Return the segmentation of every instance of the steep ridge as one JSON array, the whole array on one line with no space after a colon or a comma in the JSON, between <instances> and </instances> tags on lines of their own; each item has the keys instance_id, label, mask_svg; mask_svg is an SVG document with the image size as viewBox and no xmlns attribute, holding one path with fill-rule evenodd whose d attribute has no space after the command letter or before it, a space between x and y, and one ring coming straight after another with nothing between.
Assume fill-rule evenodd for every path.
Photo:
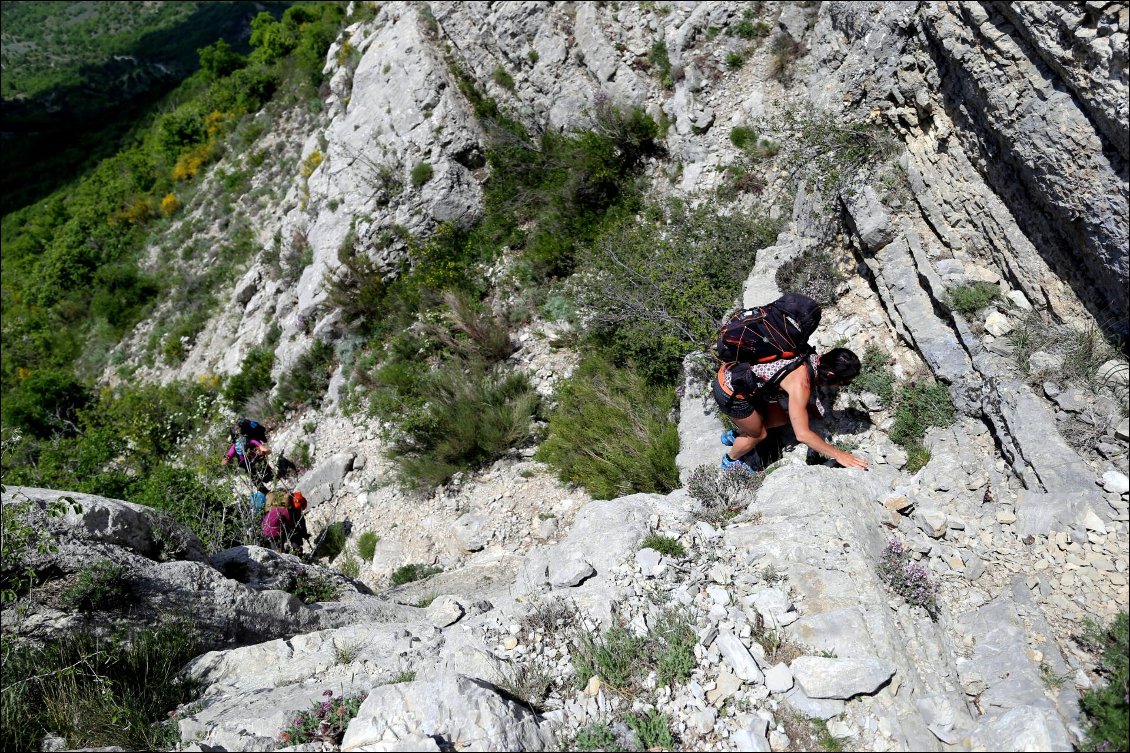
<instances>
[{"instance_id":1,"label":"steep ridge","mask_svg":"<svg viewBox=\"0 0 1130 753\"><path fill-rule=\"evenodd\" d=\"M379 484L390 472L375 425L343 419L335 404L297 416L276 437L281 445L312 438L320 464L299 485L312 491L312 522L344 517L383 536L373 561L346 601L303 605L276 588L297 562L252 548L164 563L150 570L193 569L209 595L229 592L259 633L220 631L215 647L186 670L207 686L200 703L179 712L186 750L285 748L277 734L329 689L340 696L369 692L342 740L341 750L546 749L569 742L589 725L655 711L667 715L682 749L785 750L804 746L792 715L825 720L828 734L860 750L1069 750L1082 739L1077 692L1090 686L1091 661L1072 640L1086 617L1107 620L1128 601L1125 378L1112 366L1113 391L1066 397L1019 374L1007 333L1033 308L1073 323L1125 324L1127 260L1125 105L1106 93L1125 85L1126 11L1113 3L1075 17L1056 4L863 3L776 7L778 31L806 47L789 88L767 75L770 54L762 48L739 72L724 71L708 31L738 17L739 9L720 3L675 4L664 14L638 6L432 3L430 9L388 3L372 22L347 30L362 59L352 72L327 56L333 77L320 135L311 131L300 154L322 156L307 178L295 184L258 232L306 242L314 255L293 289L255 263L230 293L241 320L233 346L229 320L217 320L177 374L233 371L271 321L281 325L276 372L289 367L312 342L340 338L340 320L321 287L351 231L376 263L392 268L406 250L391 226L422 234L444 221L467 222L481 210L484 137L449 68L454 61L527 122L578 127L597 92L669 117L668 151L684 168L675 181L653 166L654 191L704 200L735 150L720 125L747 123L788 101L887 124L907 146L896 165L856 176L830 198L801 188L789 199L787 169L777 169L763 200L790 216L775 246L760 252L744 288L746 306L773 300L779 268L815 248L829 248L851 268L827 311L817 344L889 350L899 377L928 372L946 385L962 417L925 435L930 461L917 472L890 438L891 407L842 394L828 432L871 459L869 472L809 465L803 447L791 450L758 489L742 492L743 512L730 522L708 521L693 482L698 467L717 464L721 426L695 357L688 359L679 416L681 490L598 501L544 477L530 459L507 459L420 502ZM689 673L670 683L652 669L636 695L618 693L609 676L574 682L584 637L619 627L640 638L657 635L677 604L691 629ZM935 614L892 594L879 575L888 537L898 536L939 589ZM973 322L946 303L948 290L970 280L992 283L1013 306ZM574 363L540 349L530 328L517 357L548 394ZM1108 39L1109 69L1069 61L1040 18L1054 17L1074 40ZM382 589L392 568L421 561L439 562L448 572L398 589ZM664 39L675 79L668 93L641 65L656 36ZM414 191L386 177L424 160L435 177ZM523 680L545 675L547 693L535 711L516 697ZM1089 414L1103 441L1077 449L1066 436ZM121 560L141 569L152 552L116 538ZM85 509L146 516L123 502L81 500ZM684 556L640 547L651 533L683 545ZM515 71L513 89L490 80L499 63ZM610 726L621 743L641 739L619 720ZM84 559L66 548L58 556L72 572ZM44 500L57 492L6 491ZM901 194L883 182L902 173ZM61 531L90 525L67 517Z\"/></svg>"}]
</instances>

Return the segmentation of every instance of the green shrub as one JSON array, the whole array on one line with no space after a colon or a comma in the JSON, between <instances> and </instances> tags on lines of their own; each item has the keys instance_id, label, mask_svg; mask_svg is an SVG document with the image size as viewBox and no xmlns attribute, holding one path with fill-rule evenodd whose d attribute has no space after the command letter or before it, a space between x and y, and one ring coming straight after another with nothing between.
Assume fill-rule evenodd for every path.
<instances>
[{"instance_id":1,"label":"green shrub","mask_svg":"<svg viewBox=\"0 0 1130 753\"><path fill-rule=\"evenodd\" d=\"M271 374L275 360L274 350L267 347L258 347L250 350L244 358L240 372L229 379L223 390L224 397L234 410L241 411L252 396L271 390L275 386Z\"/></svg>"},{"instance_id":2,"label":"green shrub","mask_svg":"<svg viewBox=\"0 0 1130 753\"><path fill-rule=\"evenodd\" d=\"M515 83L513 78L500 64L492 71L491 78L495 83L504 88L511 91L515 88Z\"/></svg>"},{"instance_id":3,"label":"green shrub","mask_svg":"<svg viewBox=\"0 0 1130 753\"><path fill-rule=\"evenodd\" d=\"M625 715L625 722L635 734L640 746L644 750L673 750L677 747L668 717L654 708L642 714L629 713Z\"/></svg>"},{"instance_id":4,"label":"green shrub","mask_svg":"<svg viewBox=\"0 0 1130 753\"><path fill-rule=\"evenodd\" d=\"M66 434L74 433L78 413L90 403L91 396L87 388L72 375L58 370L46 369L34 371L3 397L3 419L6 426L18 428L38 437L48 437L55 433Z\"/></svg>"},{"instance_id":5,"label":"green shrub","mask_svg":"<svg viewBox=\"0 0 1130 753\"><path fill-rule=\"evenodd\" d=\"M637 492L667 493L678 486L678 473L674 461L678 448L677 427L668 418L675 404L675 391L651 389L637 373L629 369L617 370L599 359L591 358L583 362L569 381L558 392L558 405L549 418L549 436L537 451L537 458L555 467L563 482L580 484L596 499L609 499Z\"/></svg>"},{"instance_id":6,"label":"green shrub","mask_svg":"<svg viewBox=\"0 0 1130 753\"><path fill-rule=\"evenodd\" d=\"M119 746L128 750L168 750L180 739L175 723L168 716L177 706L192 699L202 687L197 680L179 677L180 670L203 650L197 635L186 625L174 624L125 636L100 637L88 632L67 634L43 646L12 643L6 635L3 639L2 658L4 682L0 697L0 745L6 750L39 750L47 733L64 737L71 747Z\"/></svg>"},{"instance_id":7,"label":"green shrub","mask_svg":"<svg viewBox=\"0 0 1130 753\"><path fill-rule=\"evenodd\" d=\"M685 549L677 540L670 537L662 536L655 533L651 533L642 541L641 548L650 548L666 556L676 558L682 557L686 555Z\"/></svg>"},{"instance_id":8,"label":"green shrub","mask_svg":"<svg viewBox=\"0 0 1130 753\"><path fill-rule=\"evenodd\" d=\"M336 522L327 526L316 541L312 555L312 559L324 559L331 560L335 558L344 550L347 536L344 524L340 522Z\"/></svg>"},{"instance_id":9,"label":"green shrub","mask_svg":"<svg viewBox=\"0 0 1130 753\"><path fill-rule=\"evenodd\" d=\"M361 705L367 697L368 693L334 698L333 689L327 689L322 694L327 700L315 702L310 710L296 712L290 724L277 737L278 742L285 746L294 746L315 743L329 743L336 746L340 745L349 724L357 714Z\"/></svg>"},{"instance_id":10,"label":"green shrub","mask_svg":"<svg viewBox=\"0 0 1130 753\"><path fill-rule=\"evenodd\" d=\"M1104 676L1105 684L1088 689L1079 701L1088 721L1086 740L1082 746L1082 750L1095 751L1114 750L1125 746L1130 736L1130 705L1127 694L1130 681L1130 615L1122 611L1105 629L1091 622L1086 625L1083 641L1091 650L1102 653L1100 671Z\"/></svg>"},{"instance_id":11,"label":"green shrub","mask_svg":"<svg viewBox=\"0 0 1130 753\"><path fill-rule=\"evenodd\" d=\"M998 286L982 281L976 281L970 284L957 286L947 291L947 304L967 319L972 319L982 310L992 303L1000 299L1000 290Z\"/></svg>"},{"instance_id":12,"label":"green shrub","mask_svg":"<svg viewBox=\"0 0 1130 753\"><path fill-rule=\"evenodd\" d=\"M930 451L921 444L912 443L906 447L907 455L907 461L905 469L908 473L915 473L925 467L928 463L931 457Z\"/></svg>"},{"instance_id":13,"label":"green shrub","mask_svg":"<svg viewBox=\"0 0 1130 753\"><path fill-rule=\"evenodd\" d=\"M767 473L755 474L724 471L715 464L698 466L692 472L686 487L691 497L700 503L700 508L693 513L695 518L717 526L724 524L746 509L753 500Z\"/></svg>"},{"instance_id":14,"label":"green shrub","mask_svg":"<svg viewBox=\"0 0 1130 753\"><path fill-rule=\"evenodd\" d=\"M684 356L697 349L705 353L717 338L720 316L732 307L758 249L773 244L780 226L759 216L742 213L724 218L711 208L689 209L676 201L669 205L645 207L641 217L610 224L584 256L582 274L576 287L578 300L588 315L588 335L596 349L618 365L632 364L654 384L674 384L681 373Z\"/></svg>"},{"instance_id":15,"label":"green shrub","mask_svg":"<svg viewBox=\"0 0 1130 753\"><path fill-rule=\"evenodd\" d=\"M891 360L890 355L877 345L872 343L866 346L861 362L861 372L852 382L848 389L858 392L869 392L879 397L885 406L891 405L895 395L895 378L889 366Z\"/></svg>"},{"instance_id":16,"label":"green shrub","mask_svg":"<svg viewBox=\"0 0 1130 753\"><path fill-rule=\"evenodd\" d=\"M647 641L624 627L615 626L601 635L582 633L578 642L571 654L571 658L575 672L577 687L583 688L593 676L599 676L604 683L617 690L627 689L635 680L646 658Z\"/></svg>"},{"instance_id":17,"label":"green shrub","mask_svg":"<svg viewBox=\"0 0 1130 753\"><path fill-rule=\"evenodd\" d=\"M621 746L609 724L593 722L580 729L577 733L571 748L580 751L606 751L619 753L624 750Z\"/></svg>"},{"instance_id":18,"label":"green shrub","mask_svg":"<svg viewBox=\"0 0 1130 753\"><path fill-rule=\"evenodd\" d=\"M334 601L340 596L341 588L339 584L332 579L319 573L302 569L291 578L285 590L291 593L305 604L312 604L317 602Z\"/></svg>"},{"instance_id":19,"label":"green shrub","mask_svg":"<svg viewBox=\"0 0 1130 753\"><path fill-rule=\"evenodd\" d=\"M698 638L692 625L684 616L672 611L665 611L653 628L652 648L659 682L664 684L688 681L698 663L693 649L698 642Z\"/></svg>"},{"instance_id":20,"label":"green shrub","mask_svg":"<svg viewBox=\"0 0 1130 753\"><path fill-rule=\"evenodd\" d=\"M419 563L405 564L392 573L391 582L393 586L403 585L408 583L427 578L442 572L442 567L427 565Z\"/></svg>"},{"instance_id":21,"label":"green shrub","mask_svg":"<svg viewBox=\"0 0 1130 753\"><path fill-rule=\"evenodd\" d=\"M325 395L335 364L334 348L332 344L322 341L315 341L311 346L296 362L292 369L281 377L278 385L276 402L283 407L296 408L304 406L319 407Z\"/></svg>"},{"instance_id":22,"label":"green shrub","mask_svg":"<svg viewBox=\"0 0 1130 753\"><path fill-rule=\"evenodd\" d=\"M416 188L420 188L433 177L434 170L431 164L426 162L419 162L411 169L410 180L412 185Z\"/></svg>"},{"instance_id":23,"label":"green shrub","mask_svg":"<svg viewBox=\"0 0 1130 753\"><path fill-rule=\"evenodd\" d=\"M661 38L656 40L653 44L648 57L649 61L656 71L662 84L666 88L672 88L674 84L672 76L672 67L667 47L664 40Z\"/></svg>"},{"instance_id":24,"label":"green shrub","mask_svg":"<svg viewBox=\"0 0 1130 753\"><path fill-rule=\"evenodd\" d=\"M738 149L744 149L748 146L756 143L759 136L757 132L752 128L744 126L735 126L730 133L730 140Z\"/></svg>"},{"instance_id":25,"label":"green shrub","mask_svg":"<svg viewBox=\"0 0 1130 753\"><path fill-rule=\"evenodd\" d=\"M67 609L76 609L83 612L104 611L121 609L131 603L133 596L128 567L103 560L80 570L74 583L60 595L60 601Z\"/></svg>"},{"instance_id":26,"label":"green shrub","mask_svg":"<svg viewBox=\"0 0 1130 753\"><path fill-rule=\"evenodd\" d=\"M946 427L955 419L955 412L948 388L942 383L912 382L901 387L898 395L895 414L895 422L888 435L896 443L905 447L920 445L928 427Z\"/></svg>"},{"instance_id":27,"label":"green shrub","mask_svg":"<svg viewBox=\"0 0 1130 753\"><path fill-rule=\"evenodd\" d=\"M362 560L366 562L371 562L374 556L377 544L380 537L372 531L366 531L359 536L357 543L357 551Z\"/></svg>"},{"instance_id":28,"label":"green shrub","mask_svg":"<svg viewBox=\"0 0 1130 753\"><path fill-rule=\"evenodd\" d=\"M361 565L358 559L350 554L346 556L340 567L340 572L350 578L355 579L359 577L361 570Z\"/></svg>"},{"instance_id":29,"label":"green shrub","mask_svg":"<svg viewBox=\"0 0 1130 753\"><path fill-rule=\"evenodd\" d=\"M814 299L822 306L831 306L837 299L837 287L843 279L842 273L838 270L836 261L828 251L818 247L807 250L799 256L781 265L776 272L776 282L779 289L784 292L802 293Z\"/></svg>"},{"instance_id":30,"label":"green shrub","mask_svg":"<svg viewBox=\"0 0 1130 753\"><path fill-rule=\"evenodd\" d=\"M726 56L725 62L728 68L732 70L738 70L744 65L745 59L744 55L742 53L735 51L731 51Z\"/></svg>"},{"instance_id":31,"label":"green shrub","mask_svg":"<svg viewBox=\"0 0 1130 753\"><path fill-rule=\"evenodd\" d=\"M792 62L797 58L801 51L801 46L787 34L779 33L772 38L770 50L771 54L770 75L778 80L787 81L790 77L790 70Z\"/></svg>"},{"instance_id":32,"label":"green shrub","mask_svg":"<svg viewBox=\"0 0 1130 753\"><path fill-rule=\"evenodd\" d=\"M325 286L330 304L339 310L345 323L363 332L371 332L380 321L385 312L385 305L388 288L384 280L384 271L368 255L356 252L352 244L344 244L338 255L340 266L326 279Z\"/></svg>"},{"instance_id":33,"label":"green shrub","mask_svg":"<svg viewBox=\"0 0 1130 753\"><path fill-rule=\"evenodd\" d=\"M531 438L531 421L539 403L539 397L522 373L507 373L501 366L489 369L479 361L447 361L431 371L422 373L418 365L408 367L415 373L409 377L419 382L427 399L414 415L406 416L409 420L400 425L389 451L398 464L402 482L409 487L427 489L444 482L457 472L491 462Z\"/></svg>"}]
</instances>

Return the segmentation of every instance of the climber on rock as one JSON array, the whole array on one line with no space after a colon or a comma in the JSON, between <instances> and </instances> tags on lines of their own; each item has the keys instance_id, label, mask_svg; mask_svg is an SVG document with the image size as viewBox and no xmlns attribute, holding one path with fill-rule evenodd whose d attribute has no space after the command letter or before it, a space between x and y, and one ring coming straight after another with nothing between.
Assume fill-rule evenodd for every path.
<instances>
[{"instance_id":1,"label":"climber on rock","mask_svg":"<svg viewBox=\"0 0 1130 753\"><path fill-rule=\"evenodd\" d=\"M834 460L844 467L867 469L866 460L841 450L826 441L810 427L810 412L817 417L823 417L829 410L817 396L817 388L846 386L860 373L860 360L851 350L836 348L824 354L777 360L769 363L751 364L740 362L723 364L712 383L713 394L720 410L732 420L739 430L724 432L720 440L731 449L722 457L721 468L761 470L754 450L767 435L767 429L790 423L797 440L813 450Z\"/></svg>"}]
</instances>

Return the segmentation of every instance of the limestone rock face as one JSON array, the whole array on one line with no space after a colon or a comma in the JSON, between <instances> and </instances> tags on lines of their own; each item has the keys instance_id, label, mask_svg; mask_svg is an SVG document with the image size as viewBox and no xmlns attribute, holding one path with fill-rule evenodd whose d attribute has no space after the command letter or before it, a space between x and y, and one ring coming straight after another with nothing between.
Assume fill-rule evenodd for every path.
<instances>
[{"instance_id":1,"label":"limestone rock face","mask_svg":"<svg viewBox=\"0 0 1130 753\"><path fill-rule=\"evenodd\" d=\"M341 747L342 751L407 750L409 745L436 745L437 740L461 750L478 751L551 749L556 741L551 729L524 707L504 698L488 683L458 674L444 674L430 679L384 686L372 690L346 731ZM411 749L427 750L439 747Z\"/></svg>"}]
</instances>

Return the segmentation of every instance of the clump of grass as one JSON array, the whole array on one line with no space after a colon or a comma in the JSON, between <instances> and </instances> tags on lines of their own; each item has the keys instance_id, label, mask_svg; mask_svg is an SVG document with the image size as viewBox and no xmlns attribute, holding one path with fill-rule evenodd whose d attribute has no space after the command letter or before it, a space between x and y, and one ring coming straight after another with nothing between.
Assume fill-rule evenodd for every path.
<instances>
[{"instance_id":1,"label":"clump of grass","mask_svg":"<svg viewBox=\"0 0 1130 753\"><path fill-rule=\"evenodd\" d=\"M611 727L608 723L601 723L593 722L579 730L570 748L579 751L606 751L618 753L624 750Z\"/></svg>"},{"instance_id":2,"label":"clump of grass","mask_svg":"<svg viewBox=\"0 0 1130 753\"><path fill-rule=\"evenodd\" d=\"M787 34L780 33L772 38L770 49L771 54L770 75L778 80L787 81L791 76L791 65L801 52L801 46Z\"/></svg>"},{"instance_id":3,"label":"clump of grass","mask_svg":"<svg viewBox=\"0 0 1130 753\"><path fill-rule=\"evenodd\" d=\"M672 76L672 70L668 50L664 41L661 37L653 43L648 59L651 64L655 69L659 77L662 84L665 88L672 88L674 84Z\"/></svg>"},{"instance_id":4,"label":"clump of grass","mask_svg":"<svg viewBox=\"0 0 1130 753\"><path fill-rule=\"evenodd\" d=\"M276 403L281 408L297 408L302 406L319 407L325 395L335 365L333 344L316 340L311 346L296 362L292 369L282 376L278 385Z\"/></svg>"},{"instance_id":5,"label":"clump of grass","mask_svg":"<svg viewBox=\"0 0 1130 753\"><path fill-rule=\"evenodd\" d=\"M305 604L336 600L340 594L341 588L334 580L318 573L302 569L293 576L285 589Z\"/></svg>"},{"instance_id":6,"label":"clump of grass","mask_svg":"<svg viewBox=\"0 0 1130 753\"><path fill-rule=\"evenodd\" d=\"M133 599L133 592L130 584L128 567L103 560L80 570L73 584L61 594L60 601L65 607L86 612L116 610L127 606Z\"/></svg>"},{"instance_id":7,"label":"clump of grass","mask_svg":"<svg viewBox=\"0 0 1130 753\"><path fill-rule=\"evenodd\" d=\"M624 721L634 733L642 750L674 750L676 746L675 738L671 730L671 723L667 716L654 708L642 714L629 713L625 715Z\"/></svg>"},{"instance_id":8,"label":"clump of grass","mask_svg":"<svg viewBox=\"0 0 1130 753\"><path fill-rule=\"evenodd\" d=\"M927 429L931 427L943 427L949 425L955 419L955 411L947 386L938 382L911 382L900 387L895 414L895 422L888 434L893 441L907 449L920 446Z\"/></svg>"},{"instance_id":9,"label":"clump of grass","mask_svg":"<svg viewBox=\"0 0 1130 753\"><path fill-rule=\"evenodd\" d=\"M312 555L312 559L324 559L331 560L337 557L344 550L347 536L345 526L342 522L334 522L327 527L316 542Z\"/></svg>"},{"instance_id":10,"label":"clump of grass","mask_svg":"<svg viewBox=\"0 0 1130 753\"><path fill-rule=\"evenodd\" d=\"M1082 643L1091 650L1101 653L1100 671L1106 683L1087 690L1081 698L1081 706L1088 719L1086 742L1082 745L1082 750L1093 751L1115 750L1125 745L1130 736L1130 704L1128 700L1128 688L1130 683L1130 615L1124 611L1104 628L1091 620L1086 623Z\"/></svg>"},{"instance_id":11,"label":"clump of grass","mask_svg":"<svg viewBox=\"0 0 1130 753\"><path fill-rule=\"evenodd\" d=\"M842 743L829 732L826 721L818 718L810 718L795 712L788 712L779 718L790 741L797 750L837 752L843 750Z\"/></svg>"},{"instance_id":12,"label":"clump of grass","mask_svg":"<svg viewBox=\"0 0 1130 753\"><path fill-rule=\"evenodd\" d=\"M516 698L521 699L532 711L539 712L543 710L543 705L553 683L553 677L548 671L532 662L508 663L501 670L500 686Z\"/></svg>"},{"instance_id":13,"label":"clump of grass","mask_svg":"<svg viewBox=\"0 0 1130 753\"><path fill-rule=\"evenodd\" d=\"M651 533L642 541L641 548L651 548L663 555L670 557L677 558L685 556L686 552L685 548L674 538L659 535L655 533Z\"/></svg>"},{"instance_id":14,"label":"clump of grass","mask_svg":"<svg viewBox=\"0 0 1130 753\"><path fill-rule=\"evenodd\" d=\"M858 392L869 392L879 397L885 406L891 405L895 395L895 388L896 380L889 366L891 360L890 355L877 345L873 343L866 345L861 363L861 371L848 389Z\"/></svg>"},{"instance_id":15,"label":"clump of grass","mask_svg":"<svg viewBox=\"0 0 1130 753\"><path fill-rule=\"evenodd\" d=\"M118 746L128 750L169 750L180 740L176 724L168 714L194 697L201 690L198 681L178 677L180 669L203 650L198 635L188 625L172 624L128 635L101 637L88 633L69 633L43 646L3 642L3 688L0 692L0 746L5 750L39 750L47 733L62 736L72 748Z\"/></svg>"},{"instance_id":16,"label":"clump of grass","mask_svg":"<svg viewBox=\"0 0 1130 753\"><path fill-rule=\"evenodd\" d=\"M347 555L339 568L340 572L348 577L356 579L360 574L360 563L358 559L351 555Z\"/></svg>"},{"instance_id":17,"label":"clump of grass","mask_svg":"<svg viewBox=\"0 0 1130 753\"><path fill-rule=\"evenodd\" d=\"M694 646L697 640L692 626L685 614L676 610L667 610L656 619L650 633L645 636L636 635L623 624L618 624L601 634L578 629L571 639L571 657L577 686L583 688L593 676L599 676L605 684L617 691L631 692L650 671L655 670L661 682L677 682L687 680L697 663L694 654Z\"/></svg>"},{"instance_id":18,"label":"clump of grass","mask_svg":"<svg viewBox=\"0 0 1130 753\"><path fill-rule=\"evenodd\" d=\"M1001 299L999 286L982 281L976 281L970 284L955 286L947 291L947 304L967 319L972 319L989 305Z\"/></svg>"},{"instance_id":19,"label":"clump of grass","mask_svg":"<svg viewBox=\"0 0 1130 753\"><path fill-rule=\"evenodd\" d=\"M727 67L731 70L738 70L745 64L745 57L741 52L735 51L731 51L726 55L725 62Z\"/></svg>"},{"instance_id":20,"label":"clump of grass","mask_svg":"<svg viewBox=\"0 0 1130 753\"><path fill-rule=\"evenodd\" d=\"M418 162L412 169L410 175L411 184L416 188L420 188L432 178L434 174L434 168L430 163L424 162Z\"/></svg>"},{"instance_id":21,"label":"clump of grass","mask_svg":"<svg viewBox=\"0 0 1130 753\"><path fill-rule=\"evenodd\" d=\"M393 572L391 580L393 586L403 585L412 582L430 577L444 571L441 567L417 563L410 563L402 566Z\"/></svg>"},{"instance_id":22,"label":"clump of grass","mask_svg":"<svg viewBox=\"0 0 1130 753\"><path fill-rule=\"evenodd\" d=\"M361 534L358 539L356 545L358 554L363 561L371 562L374 556L377 543L379 542L379 536L373 532L368 531Z\"/></svg>"},{"instance_id":23,"label":"clump of grass","mask_svg":"<svg viewBox=\"0 0 1130 753\"><path fill-rule=\"evenodd\" d=\"M677 427L668 419L676 398L673 390L654 391L632 369L617 370L599 359L591 358L581 364L573 378L559 390L557 408L549 418L549 436L537 451L537 458L555 467L562 481L581 485L596 499L609 499L637 492L669 492L678 486L678 473L674 461L678 448ZM642 394L649 394L648 400L637 399Z\"/></svg>"},{"instance_id":24,"label":"clump of grass","mask_svg":"<svg viewBox=\"0 0 1130 753\"><path fill-rule=\"evenodd\" d=\"M749 146L757 142L759 135L755 129L745 126L736 126L731 129L730 136L731 143L739 149L745 149Z\"/></svg>"},{"instance_id":25,"label":"clump of grass","mask_svg":"<svg viewBox=\"0 0 1130 753\"><path fill-rule=\"evenodd\" d=\"M495 83L504 88L511 91L515 88L515 82L512 76L499 64L492 72L491 78Z\"/></svg>"},{"instance_id":26,"label":"clump of grass","mask_svg":"<svg viewBox=\"0 0 1130 753\"><path fill-rule=\"evenodd\" d=\"M1097 377L1098 368L1108 361L1115 360L1125 364L1126 360L1117 347L1106 339L1100 329L1092 323L1082 327L1065 324L1057 324L1038 312L1031 312L1021 320L1008 336L1009 342L1013 346L1017 364L1023 373L1040 379L1043 375L1030 373L1029 357L1039 350L1063 357L1063 365L1059 372L1059 378L1067 382L1097 390L1114 386L1100 383ZM1125 391L1118 388L1117 397L1125 397Z\"/></svg>"}]
</instances>

